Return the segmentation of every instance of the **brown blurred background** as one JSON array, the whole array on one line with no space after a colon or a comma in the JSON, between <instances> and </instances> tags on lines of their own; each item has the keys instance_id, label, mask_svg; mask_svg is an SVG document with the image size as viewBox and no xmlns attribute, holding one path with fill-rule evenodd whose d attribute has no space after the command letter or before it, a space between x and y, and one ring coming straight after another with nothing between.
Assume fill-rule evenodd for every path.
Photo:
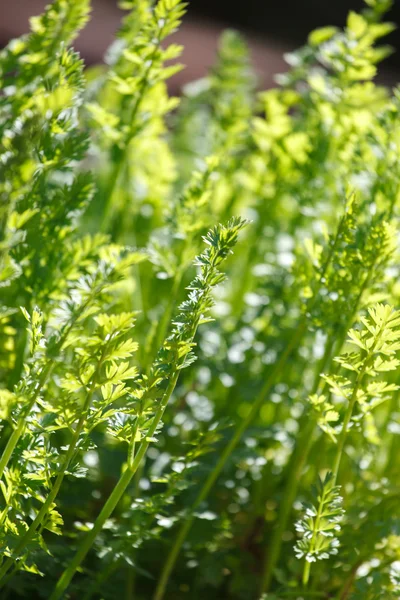
<instances>
[{"instance_id":1,"label":"brown blurred background","mask_svg":"<svg viewBox=\"0 0 400 600\"><path fill-rule=\"evenodd\" d=\"M219 34L225 27L234 27L244 34L251 47L253 61L262 87L272 86L274 74L286 69L282 54L302 44L311 30L317 27L328 25L344 25L349 9L358 10L363 6L363 0L190 0L182 29L175 35L175 41L186 46L182 60L188 67L173 79L173 87L177 88L186 81L195 79L204 75L207 69L213 62ZM92 19L75 44L89 64L100 62L105 50L112 40L122 14L117 7L117 0L93 0ZM4 45L9 39L29 30L29 17L40 13L49 0L0 0L0 44ZM386 61L383 70L383 77L389 84L397 81L397 72L400 68L400 32L395 32L388 40L398 51ZM400 0L396 0L388 18L400 25Z\"/></svg>"}]
</instances>

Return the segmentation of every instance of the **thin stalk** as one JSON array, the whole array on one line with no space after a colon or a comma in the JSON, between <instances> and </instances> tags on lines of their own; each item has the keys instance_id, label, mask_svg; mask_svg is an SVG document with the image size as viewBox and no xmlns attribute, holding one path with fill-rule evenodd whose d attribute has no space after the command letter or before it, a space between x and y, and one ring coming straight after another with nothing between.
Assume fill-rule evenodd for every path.
<instances>
[{"instance_id":1,"label":"thin stalk","mask_svg":"<svg viewBox=\"0 0 400 600\"><path fill-rule=\"evenodd\" d=\"M56 357L61 350L75 324L90 302L92 298L97 293L94 293L80 308L61 335L54 353L54 357L48 360L41 373L38 384L36 388L33 396L27 405L24 410L24 416L20 418L18 425L11 435L4 450L0 460L0 479L2 478L5 469L20 438L24 433L26 425L26 415L29 415L39 395L47 381L54 367L56 361Z\"/></svg>"},{"instance_id":2,"label":"thin stalk","mask_svg":"<svg viewBox=\"0 0 400 600\"><path fill-rule=\"evenodd\" d=\"M348 404L343 423L342 428L338 441L337 449L334 461L332 470L333 474L333 481L336 483L337 478L343 453L345 442L347 436L349 423L352 415L357 398L357 393L361 383L362 378L358 377L353 392ZM365 374L365 369L363 369L362 373Z\"/></svg>"},{"instance_id":3,"label":"thin stalk","mask_svg":"<svg viewBox=\"0 0 400 600\"><path fill-rule=\"evenodd\" d=\"M140 465L134 477L132 484L132 497L134 498L139 495L139 486L142 475L145 465L145 458ZM131 594L132 600L135 596L135 590L137 578L137 573L135 567L132 567L131 570L132 583L131 584ZM135 564L136 559L138 552L139 548L133 550L132 560Z\"/></svg>"},{"instance_id":4,"label":"thin stalk","mask_svg":"<svg viewBox=\"0 0 400 600\"><path fill-rule=\"evenodd\" d=\"M133 474L130 469L126 469L122 475L95 522L93 527L85 536L77 552L67 568L59 579L53 592L49 600L57 600L62 597L72 579L76 571L80 566L101 530L105 522L112 513L122 497L131 480ZM139 451L137 456L141 456Z\"/></svg>"},{"instance_id":5,"label":"thin stalk","mask_svg":"<svg viewBox=\"0 0 400 600\"><path fill-rule=\"evenodd\" d=\"M24 417L21 417L16 428L11 435L7 443L0 460L0 479L2 478L5 469L20 438L24 433L26 425L26 419L25 415L29 415L52 370L55 360L51 359L43 370L37 387L33 396L25 408L24 413Z\"/></svg>"},{"instance_id":6,"label":"thin stalk","mask_svg":"<svg viewBox=\"0 0 400 600\"><path fill-rule=\"evenodd\" d=\"M246 249L246 253L242 259L238 260L238 267L242 274L242 275L238 280L233 282L233 295L234 299L233 310L233 316L238 319L239 319L243 312L244 300L246 294L249 290L252 277L252 268L258 256L257 253L257 247L258 241L262 235L262 230L264 226L264 222L260 219L256 224L255 230Z\"/></svg>"},{"instance_id":7,"label":"thin stalk","mask_svg":"<svg viewBox=\"0 0 400 600\"><path fill-rule=\"evenodd\" d=\"M135 134L135 120L145 94L149 86L149 78L155 56L160 46L163 29L162 26L158 33L158 37L152 53L148 59L148 66L143 75L137 98L134 103L129 118L130 130L124 142L123 147L115 146L116 155L116 163L109 182L103 214L102 222L100 227L102 231L107 231L108 227L108 222L111 214L113 197L116 190L122 169L125 163L129 146Z\"/></svg>"},{"instance_id":8,"label":"thin stalk","mask_svg":"<svg viewBox=\"0 0 400 600\"><path fill-rule=\"evenodd\" d=\"M188 265L185 259L186 250L194 243L193 235L186 234L184 241L177 256L177 264L173 279L173 283L161 318L157 325L153 340L150 345L148 367L152 364L156 353L161 344L166 337L168 326L171 320L172 311L177 299L184 275ZM201 180L203 189L207 190L207 185L212 175L212 171L207 169L204 173ZM185 204L185 191L183 194L182 203ZM223 156L222 150L219 155Z\"/></svg>"},{"instance_id":9,"label":"thin stalk","mask_svg":"<svg viewBox=\"0 0 400 600\"><path fill-rule=\"evenodd\" d=\"M79 420L70 443L62 465L54 483L45 501L28 529L15 548L13 553L15 557L9 557L0 568L0 588L4 585L1 581L4 576L13 565L15 559L31 541L36 531L43 523L49 509L55 500L61 487L65 474L74 455L76 446L85 423L87 415L95 389L97 380L97 374L101 366L100 360L96 373L93 378L93 381L86 397L81 416Z\"/></svg>"},{"instance_id":10,"label":"thin stalk","mask_svg":"<svg viewBox=\"0 0 400 600\"><path fill-rule=\"evenodd\" d=\"M271 373L267 378L249 413L236 430L233 436L220 457L216 465L204 484L193 504L191 510L192 514L181 526L162 570L153 599L160 600L164 597L168 581L186 536L190 529L194 518L193 512L207 496L230 456L240 441L243 434L256 417L266 397L278 378L293 350L300 341L307 328L307 316L303 315L292 337ZM332 260L340 239L345 221L345 217L341 217L334 239L322 268L313 299L308 308L308 312L311 312L317 299L319 290Z\"/></svg>"},{"instance_id":11,"label":"thin stalk","mask_svg":"<svg viewBox=\"0 0 400 600\"><path fill-rule=\"evenodd\" d=\"M125 162L126 152L127 154L127 148L122 149L117 146L116 152L117 156L115 164L109 179L107 188L106 193L106 198L105 205L103 211L103 216L100 227L100 231L107 231L108 229L111 210L113 200L117 187L118 182Z\"/></svg>"},{"instance_id":12,"label":"thin stalk","mask_svg":"<svg viewBox=\"0 0 400 600\"><path fill-rule=\"evenodd\" d=\"M127 570L126 581L125 596L126 600L131 600L133 599L134 587L134 572L133 568L129 565L128 564Z\"/></svg>"},{"instance_id":13,"label":"thin stalk","mask_svg":"<svg viewBox=\"0 0 400 600\"><path fill-rule=\"evenodd\" d=\"M21 419L16 428L12 433L9 439L1 457L0 462L0 478L1 478L7 465L16 446L25 428L26 423L25 420Z\"/></svg>"},{"instance_id":14,"label":"thin stalk","mask_svg":"<svg viewBox=\"0 0 400 600\"><path fill-rule=\"evenodd\" d=\"M174 306L175 306L185 269L185 265L181 262L176 271L171 291L170 291L167 303L163 310L163 314L161 319L158 323L156 329L153 342L150 344L151 348L149 353L150 357L148 361L149 366L153 363L156 353L162 342L166 337Z\"/></svg>"},{"instance_id":15,"label":"thin stalk","mask_svg":"<svg viewBox=\"0 0 400 600\"><path fill-rule=\"evenodd\" d=\"M301 474L312 446L313 435L315 428L315 421L311 417L303 431L292 465L288 478L288 482L285 489L277 523L266 560L266 565L261 585L261 593L265 593L269 588L272 582L275 567L279 559L282 543L282 535L285 530L296 493ZM361 383L362 378L357 378L356 385L349 404L343 427L347 429L356 400L357 392ZM340 451L340 457L335 459L335 463L340 464L341 456ZM342 451L344 445L345 435L343 428Z\"/></svg>"},{"instance_id":16,"label":"thin stalk","mask_svg":"<svg viewBox=\"0 0 400 600\"><path fill-rule=\"evenodd\" d=\"M268 589L271 584L275 567L279 559L282 543L282 537L286 527L297 491L303 469L312 446L316 424L314 418L307 412L306 416L307 420L304 427L300 426L302 433L292 459L285 489L282 498L277 522L273 532L271 541L268 551L265 555L263 576L261 586L262 594ZM320 373L324 371L329 361L334 343L333 335L327 342L323 356L317 367L311 392L313 394L317 392L320 381Z\"/></svg>"},{"instance_id":17,"label":"thin stalk","mask_svg":"<svg viewBox=\"0 0 400 600\"><path fill-rule=\"evenodd\" d=\"M175 388L179 375L180 371L176 370L167 388L154 417L145 440L141 444L138 451L133 460L128 466L121 476L96 520L92 528L86 535L82 541L75 555L69 565L60 578L49 600L59 600L65 592L75 573L85 558L92 546L97 536L102 529L106 520L110 517L126 490L142 461L150 444L147 440L151 438L155 432L161 420L169 400Z\"/></svg>"},{"instance_id":18,"label":"thin stalk","mask_svg":"<svg viewBox=\"0 0 400 600\"><path fill-rule=\"evenodd\" d=\"M288 477L288 482L285 488L280 507L278 521L272 537L271 544L265 557L265 561L266 565L261 583L261 589L263 593L269 589L273 578L275 567L279 559L282 543L282 536L285 531L303 469L312 446L315 423L312 418L304 428L303 433L298 445Z\"/></svg>"},{"instance_id":19,"label":"thin stalk","mask_svg":"<svg viewBox=\"0 0 400 600\"><path fill-rule=\"evenodd\" d=\"M60 578L49 600L58 600L63 595L74 575L92 546L98 534L102 529L106 520L110 517L123 495L142 462L150 444L152 437L156 431L161 421L169 401L177 383L180 373L179 364L175 364L173 373L152 420L148 431L145 438L140 445L137 454L128 463L126 470L124 471L93 525L93 527L86 535L69 565ZM193 323L189 335L190 342L192 342L197 330L201 316L199 313Z\"/></svg>"},{"instance_id":20,"label":"thin stalk","mask_svg":"<svg viewBox=\"0 0 400 600\"><path fill-rule=\"evenodd\" d=\"M334 483L336 483L344 448L346 438L350 421L352 416L353 410L357 400L357 394L359 390L367 369L373 357L374 350L384 330L386 323L383 324L375 339L375 340L370 349L369 349L362 368L356 379L352 394L349 400L342 427L338 441L337 448L332 470Z\"/></svg>"},{"instance_id":21,"label":"thin stalk","mask_svg":"<svg viewBox=\"0 0 400 600\"><path fill-rule=\"evenodd\" d=\"M342 458L349 425L357 399L358 392L364 379L365 374L370 362L373 358L376 345L384 329L385 324L383 324L365 358L363 366L356 379L352 393L348 403L340 435L338 441L337 449L332 469L333 477L333 483L335 486L337 479ZM306 588L308 584L311 565L307 560L305 563L303 575L303 584ZM318 509L316 520L316 524L313 535L313 542L315 532L319 524L320 518L320 510L322 506L323 496Z\"/></svg>"},{"instance_id":22,"label":"thin stalk","mask_svg":"<svg viewBox=\"0 0 400 600\"><path fill-rule=\"evenodd\" d=\"M24 328L23 332L18 336L19 338L17 343L16 354L16 358L14 366L12 370L8 379L7 386L9 389L13 389L14 385L18 382L21 377L23 370L25 355L27 351L28 343L28 339L27 328ZM29 301L25 301L23 305L29 313L30 311Z\"/></svg>"},{"instance_id":23,"label":"thin stalk","mask_svg":"<svg viewBox=\"0 0 400 600\"><path fill-rule=\"evenodd\" d=\"M195 500L191 509L191 514L204 501L220 474L230 456L240 441L243 434L256 417L266 397L275 383L288 358L306 330L306 319L302 319L294 333L284 352L282 353L273 370L267 378L250 411L245 419L243 419L230 441L225 448L213 470L208 477ZM184 522L179 530L163 568L154 596L154 600L161 600L164 596L169 577L175 564L176 560L186 536L190 529L194 518L193 513Z\"/></svg>"},{"instance_id":24,"label":"thin stalk","mask_svg":"<svg viewBox=\"0 0 400 600\"><path fill-rule=\"evenodd\" d=\"M263 594L268 591L272 582L274 570L279 559L282 543L282 535L287 525L291 509L296 495L301 474L312 446L312 438L315 427L315 423L312 419L306 425L303 436L299 443L298 451L296 452L288 478L288 482L284 492L282 504L281 504L276 528L274 532L268 554L266 556L266 562L261 590ZM359 293L356 299L354 308L339 338L334 354L339 355L345 342L347 333L353 323L364 293L368 286L376 263L374 261L364 280ZM326 367L329 357L325 352L325 362L322 360L321 368L315 379L312 394L318 390L319 375ZM333 337L330 343L330 350L331 352L334 344Z\"/></svg>"},{"instance_id":25,"label":"thin stalk","mask_svg":"<svg viewBox=\"0 0 400 600\"><path fill-rule=\"evenodd\" d=\"M337 345L335 355L339 354L345 342L348 330L350 329L353 324L357 314L360 307L361 302L362 298L370 283L374 269L376 265L376 258L371 265L357 295L354 305L354 308L343 329Z\"/></svg>"},{"instance_id":26,"label":"thin stalk","mask_svg":"<svg viewBox=\"0 0 400 600\"><path fill-rule=\"evenodd\" d=\"M323 505L325 500L326 492L324 488L324 490L321 499L320 499L317 513L316 518L310 546L311 552L314 550L316 538L316 533L319 529L320 522L322 514ZM306 560L304 566L302 581L304 587L307 588L309 580L311 564L310 562Z\"/></svg>"}]
</instances>

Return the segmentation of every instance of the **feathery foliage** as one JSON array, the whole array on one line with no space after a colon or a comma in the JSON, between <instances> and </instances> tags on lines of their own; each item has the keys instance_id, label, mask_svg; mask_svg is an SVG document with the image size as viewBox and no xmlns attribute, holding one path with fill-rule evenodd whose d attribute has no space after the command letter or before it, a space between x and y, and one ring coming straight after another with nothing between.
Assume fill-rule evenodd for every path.
<instances>
[{"instance_id":1,"label":"feathery foliage","mask_svg":"<svg viewBox=\"0 0 400 600\"><path fill-rule=\"evenodd\" d=\"M343 512L340 506L342 499L339 494L339 487L333 485L333 474L328 472L323 481L319 479L317 486L314 491L316 505L305 506L305 514L304 518L296 523L296 531L302 535L302 539L296 544L296 555L299 559L304 557L307 562L312 562L329 558L330 555L336 555L338 551L339 540L336 536L340 529L340 522Z\"/></svg>"},{"instance_id":2,"label":"feathery foliage","mask_svg":"<svg viewBox=\"0 0 400 600\"><path fill-rule=\"evenodd\" d=\"M304 47L286 56L288 72L277 76L277 88L258 93L246 43L235 31L223 33L214 65L202 80L186 84L179 99L169 97L167 80L182 68L177 62L182 49L169 38L181 24L187 5L179 0L124 0L125 17L103 65L87 69L71 45L91 13L89 0L53 0L42 16L31 19L31 32L0 50L0 428L0 593L6 598L102 598L246 600L319 597L345 600L399 598L399 546L400 318L399 307L400 89L388 90L374 82L378 66L391 50L379 41L395 27L383 21L391 0L368 0L362 13L350 12L345 28L325 27L311 33Z\"/></svg>"}]
</instances>

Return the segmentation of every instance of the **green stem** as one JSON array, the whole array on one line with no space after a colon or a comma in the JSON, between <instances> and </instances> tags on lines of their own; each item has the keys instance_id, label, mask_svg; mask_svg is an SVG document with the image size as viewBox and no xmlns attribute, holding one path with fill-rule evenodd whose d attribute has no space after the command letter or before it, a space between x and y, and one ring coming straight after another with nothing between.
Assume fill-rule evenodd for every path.
<instances>
[{"instance_id":1,"label":"green stem","mask_svg":"<svg viewBox=\"0 0 400 600\"><path fill-rule=\"evenodd\" d=\"M133 461L124 472L113 490L96 520L92 528L86 535L82 541L74 557L60 578L49 600L57 600L62 597L77 570L85 558L92 546L97 536L103 528L105 522L111 515L121 499L144 457L150 444L147 440L151 438L155 432L161 420L169 400L175 388L179 375L180 371L177 369L172 377L153 419L145 440L141 444L137 453Z\"/></svg>"},{"instance_id":2,"label":"green stem","mask_svg":"<svg viewBox=\"0 0 400 600\"><path fill-rule=\"evenodd\" d=\"M20 418L16 428L11 435L4 450L0 460L0 479L2 478L5 469L19 440L25 431L26 423L26 415L28 415L34 405L39 394L46 382L54 364L53 359L45 367L40 378L38 386L35 389L34 395L24 409L24 416Z\"/></svg>"},{"instance_id":3,"label":"green stem","mask_svg":"<svg viewBox=\"0 0 400 600\"><path fill-rule=\"evenodd\" d=\"M150 367L161 344L166 337L169 323L170 323L172 312L176 302L185 272L188 266L185 255L188 248L192 246L194 241L193 234L186 233L184 241L177 256L176 268L171 289L168 296L168 300L163 310L162 318L158 322L154 336L150 346L148 365ZM212 175L213 169L206 169L202 176L200 184L201 188L205 191ZM190 194L191 184L189 184L188 189L183 195L181 202L184 206L187 200L186 193ZM223 155L221 150L221 156Z\"/></svg>"},{"instance_id":4,"label":"green stem","mask_svg":"<svg viewBox=\"0 0 400 600\"><path fill-rule=\"evenodd\" d=\"M191 513L205 500L214 484L232 453L240 441L243 434L256 417L267 395L275 383L288 358L306 330L306 319L303 318L291 338L285 350L281 355L270 375L267 378L250 411L247 416L241 423L222 453L217 463L208 477L195 500L191 508ZM154 596L154 600L161 600L164 596L167 584L171 573L185 538L191 527L194 518L193 514L184 521L179 530L163 568Z\"/></svg>"},{"instance_id":5,"label":"green stem","mask_svg":"<svg viewBox=\"0 0 400 600\"><path fill-rule=\"evenodd\" d=\"M285 350L281 355L270 375L266 380L248 415L241 423L220 457L216 465L204 484L192 507L192 513L207 496L231 454L236 447L245 431L256 417L267 395L275 383L293 350L299 343L307 328L307 317L303 316ZM163 568L154 596L154 600L161 600L164 596L170 575L173 569L181 548L193 521L193 514L181 526ZM312 309L318 297L318 292L331 262L339 241L345 221L343 216L338 226L335 238L330 248L320 275L313 299L308 308L309 313Z\"/></svg>"},{"instance_id":6,"label":"green stem","mask_svg":"<svg viewBox=\"0 0 400 600\"><path fill-rule=\"evenodd\" d=\"M16 352L16 358L14 366L9 376L7 385L9 389L13 389L14 385L20 380L23 370L26 351L27 351L28 341L28 335L27 328L25 328L18 337ZM30 307L28 301L24 301L23 305L30 313Z\"/></svg>"},{"instance_id":7,"label":"green stem","mask_svg":"<svg viewBox=\"0 0 400 600\"><path fill-rule=\"evenodd\" d=\"M362 368L356 380L354 388L348 404L340 435L338 440L337 449L332 470L334 478L334 482L336 482L344 449L345 442L347 435L349 425L357 398L357 394L360 387L370 361L373 356L373 352L377 342L383 329L383 326L381 330L369 351Z\"/></svg>"},{"instance_id":8,"label":"green stem","mask_svg":"<svg viewBox=\"0 0 400 600\"><path fill-rule=\"evenodd\" d=\"M160 347L162 342L166 337L174 306L175 306L185 269L185 265L181 262L178 267L174 277L174 281L169 296L167 303L163 310L163 314L161 320L158 322L152 343L150 345L150 349L148 353L149 357L147 363L150 367L154 360L159 347Z\"/></svg>"},{"instance_id":9,"label":"green stem","mask_svg":"<svg viewBox=\"0 0 400 600\"><path fill-rule=\"evenodd\" d=\"M132 484L132 498L138 497L139 493L139 484L142 477L143 472L145 465L146 460L143 460L136 472ZM137 577L137 573L134 567L131 570L131 575L132 579L131 586L131 594L132 600L135 596L135 589ZM133 549L132 559L135 564L136 559L138 552L139 548Z\"/></svg>"},{"instance_id":10,"label":"green stem","mask_svg":"<svg viewBox=\"0 0 400 600\"><path fill-rule=\"evenodd\" d=\"M338 441L337 448L332 470L334 483L336 483L337 478L343 453L349 425L357 399L357 395L369 364L373 358L375 348L385 328L386 322L384 322L381 327L380 331L377 333L376 337L365 358L363 366L356 379L352 394L349 400L342 427Z\"/></svg>"},{"instance_id":11,"label":"green stem","mask_svg":"<svg viewBox=\"0 0 400 600\"><path fill-rule=\"evenodd\" d=\"M125 163L129 146L135 134L135 120L145 94L149 85L149 78L153 64L154 59L160 45L163 31L163 26L161 26L158 32L158 37L155 43L153 51L148 60L148 66L143 75L137 98L136 98L129 116L128 124L130 129L122 147L118 146L114 146L114 150L116 154L114 158L115 166L110 179L108 187L101 225L101 231L107 231L112 209L112 202L117 186L122 169Z\"/></svg>"},{"instance_id":12,"label":"green stem","mask_svg":"<svg viewBox=\"0 0 400 600\"><path fill-rule=\"evenodd\" d=\"M313 437L315 429L315 421L307 411L304 427L300 425L301 436L291 462L286 486L281 500L278 519L274 530L272 536L271 542L265 557L263 576L261 584L262 593L268 590L271 584L275 567L279 559L282 543L282 537L286 527L297 491L302 472L313 443ZM331 356L332 349L334 342L334 337L332 336L326 345L323 357L318 364L311 393L312 394L317 392L320 381L320 373L323 372Z\"/></svg>"},{"instance_id":13,"label":"green stem","mask_svg":"<svg viewBox=\"0 0 400 600\"><path fill-rule=\"evenodd\" d=\"M100 231L108 231L112 208L113 199L122 170L124 165L127 152L127 146L123 149L116 147L115 152L116 156L114 160L115 164L108 182L106 194L106 199L103 211L103 215L100 227Z\"/></svg>"},{"instance_id":14,"label":"green stem","mask_svg":"<svg viewBox=\"0 0 400 600\"><path fill-rule=\"evenodd\" d=\"M368 367L374 355L374 350L385 327L385 322L382 326L366 356L361 370L357 376L351 396L349 400L344 419L341 432L338 441L337 449L332 469L333 477L333 483L336 484L339 470L343 454L346 439L350 422L357 399L358 392L360 388ZM315 533L319 527L320 515L324 499L324 495L323 495L319 505L312 541L312 547L315 540ZM303 575L303 584L306 588L308 584L311 564L306 560Z\"/></svg>"},{"instance_id":15,"label":"green stem","mask_svg":"<svg viewBox=\"0 0 400 600\"><path fill-rule=\"evenodd\" d=\"M76 571L80 566L101 530L105 522L112 513L123 495L131 480L133 473L130 469L126 469L122 475L95 522L92 529L87 533L79 547L77 552L67 568L62 575L57 583L55 588L49 600L57 600L62 597L72 579ZM140 450L137 456L140 457Z\"/></svg>"},{"instance_id":16,"label":"green stem","mask_svg":"<svg viewBox=\"0 0 400 600\"><path fill-rule=\"evenodd\" d=\"M127 468L120 478L91 529L83 540L71 562L57 583L50 600L56 600L61 598L67 588L75 573L91 548L98 534L102 529L106 520L110 517L126 490L129 484L140 466L150 444L150 442L160 423L171 396L176 386L180 372L179 362L178 358L165 392L158 406L145 437L140 446L137 454L133 457L133 445L132 451L129 455L129 460ZM192 324L189 337L190 343L192 342L198 327L201 316L201 314L198 314ZM210 265L211 270L216 267L213 261ZM209 284L209 292L213 285ZM217 257L213 259L216 261Z\"/></svg>"},{"instance_id":17,"label":"green stem","mask_svg":"<svg viewBox=\"0 0 400 600\"><path fill-rule=\"evenodd\" d=\"M134 572L133 568L129 565L127 566L126 583L125 596L126 600L132 600L133 598L134 586Z\"/></svg>"},{"instance_id":18,"label":"green stem","mask_svg":"<svg viewBox=\"0 0 400 600\"><path fill-rule=\"evenodd\" d=\"M24 409L23 417L20 418L16 428L11 435L4 450L0 460L0 479L2 478L5 469L20 438L24 433L26 425L26 417L30 412L49 377L57 359L55 357L48 360L43 369L40 375L38 384L34 391L34 395ZM79 309L65 328L60 337L54 352L54 357L58 355L67 339L69 334L77 321L88 305L93 297L96 297L98 289L96 290Z\"/></svg>"},{"instance_id":19,"label":"green stem","mask_svg":"<svg viewBox=\"0 0 400 600\"><path fill-rule=\"evenodd\" d=\"M106 520L110 517L126 490L129 484L140 466L150 444L150 442L160 423L172 394L176 386L180 373L180 369L176 364L174 370L145 437L132 461L128 462L128 467L121 476L90 531L86 535L71 562L60 578L49 600L57 600L62 597L77 570L85 558L93 544L98 534L102 529ZM192 342L198 327L201 316L200 313L193 323L189 338Z\"/></svg>"},{"instance_id":20,"label":"green stem","mask_svg":"<svg viewBox=\"0 0 400 600\"><path fill-rule=\"evenodd\" d=\"M311 564L310 562L306 560L304 566L302 581L304 587L307 587L309 579L310 573Z\"/></svg>"},{"instance_id":21,"label":"green stem","mask_svg":"<svg viewBox=\"0 0 400 600\"><path fill-rule=\"evenodd\" d=\"M25 428L25 420L21 419L16 428L12 433L9 439L1 457L0 462L0 479L3 475L4 471L19 440Z\"/></svg>"},{"instance_id":22,"label":"green stem","mask_svg":"<svg viewBox=\"0 0 400 600\"><path fill-rule=\"evenodd\" d=\"M335 355L339 355L344 344L346 340L347 334L349 330L352 326L354 322L361 305L362 298L370 283L376 263L377 258L372 262L372 263L360 288L354 304L354 308L352 312L346 322L346 325L342 329L342 333L337 343L336 348ZM336 372L339 368L339 365L337 365Z\"/></svg>"},{"instance_id":23,"label":"green stem","mask_svg":"<svg viewBox=\"0 0 400 600\"><path fill-rule=\"evenodd\" d=\"M305 464L312 445L312 437L315 427L315 423L313 419L306 425L302 439L299 444L299 448L295 455L290 472L280 508L277 526L274 532L268 554L266 557L266 564L262 584L262 594L268 591L272 582L274 571L279 558L282 545L282 536L286 528L290 513L297 491L301 473ZM364 280L355 302L354 308L339 338L334 354L339 355L345 342L347 333L353 323L364 293L368 286L371 278L373 269L376 265L374 260ZM330 354L326 350L311 393L316 393L318 386L320 373L325 369L328 362ZM333 336L329 345L329 352L331 352L334 344Z\"/></svg>"},{"instance_id":24,"label":"green stem","mask_svg":"<svg viewBox=\"0 0 400 600\"><path fill-rule=\"evenodd\" d=\"M356 379L352 394L349 400L339 439L335 458L332 471L333 473L333 480L335 484L337 479L344 448L344 447L349 425L357 399L357 396L368 366L373 356L374 349L384 328L383 325L381 330L378 334L366 357L362 368ZM306 587L308 583L310 572L311 563L306 561L303 574L303 585ZM316 528L319 524L320 516L320 510L323 502L320 503L316 520Z\"/></svg>"},{"instance_id":25,"label":"green stem","mask_svg":"<svg viewBox=\"0 0 400 600\"><path fill-rule=\"evenodd\" d=\"M183 523L180 528L164 564L162 572L157 585L153 600L161 600L164 596L170 575L174 567L180 551L193 522L194 518L191 514ZM192 507L192 511L198 506L198 497Z\"/></svg>"},{"instance_id":26,"label":"green stem","mask_svg":"<svg viewBox=\"0 0 400 600\"><path fill-rule=\"evenodd\" d=\"M0 459L0 479L3 475L6 468L13 452L20 438L24 434L26 423L26 417L30 412L36 401L50 374L55 363L55 358L48 360L40 375L38 384L35 388L33 396L24 409L23 416L20 418L16 428L11 435ZM72 325L66 331L64 335L60 338L57 350L59 351L64 343L71 329Z\"/></svg>"},{"instance_id":27,"label":"green stem","mask_svg":"<svg viewBox=\"0 0 400 600\"><path fill-rule=\"evenodd\" d=\"M297 451L294 456L291 468L289 473L280 508L278 520L266 558L266 564L261 584L261 593L265 593L270 587L273 578L275 567L279 559L282 545L282 537L285 530L297 491L301 475L312 445L315 423L314 419L310 417L303 431L302 436L299 442ZM351 408L351 412L348 421L350 420L352 411L356 400L357 386ZM343 437L343 446L344 444L345 434Z\"/></svg>"},{"instance_id":28,"label":"green stem","mask_svg":"<svg viewBox=\"0 0 400 600\"><path fill-rule=\"evenodd\" d=\"M319 530L321 517L323 508L325 501L326 492L324 488L324 490L321 499L320 499L317 513L314 526L313 531L312 537L310 545L310 552L313 552L315 548L315 544L317 533ZM304 587L307 588L309 580L311 564L310 562L306 560L304 566L302 581Z\"/></svg>"},{"instance_id":29,"label":"green stem","mask_svg":"<svg viewBox=\"0 0 400 600\"><path fill-rule=\"evenodd\" d=\"M275 567L279 559L282 545L282 539L289 517L297 491L303 469L312 446L315 423L313 419L310 419L303 430L296 452L295 452L280 506L278 521L274 530L270 546L265 557L265 566L261 586L262 593L269 589L273 578Z\"/></svg>"},{"instance_id":30,"label":"green stem","mask_svg":"<svg viewBox=\"0 0 400 600\"><path fill-rule=\"evenodd\" d=\"M358 377L351 397L348 404L343 423L342 428L338 441L337 449L334 461L332 470L333 474L333 481L336 483L337 478L343 453L345 442L347 436L348 428L354 408L357 398L357 393L361 383L362 377ZM365 369L362 370L362 376L365 372Z\"/></svg>"},{"instance_id":31,"label":"green stem","mask_svg":"<svg viewBox=\"0 0 400 600\"><path fill-rule=\"evenodd\" d=\"M373 355L373 351L380 336L382 331L378 335L373 345L369 351L369 355L366 359L362 370L357 378L356 382L346 413L338 443L337 451L333 467L334 481L336 481L342 456L348 427L352 414L357 398L357 393L369 362L369 358ZM374 261L365 279L357 299L357 308L361 300L362 296L370 281L376 261ZM354 320L354 311L352 317Z\"/></svg>"},{"instance_id":32,"label":"green stem","mask_svg":"<svg viewBox=\"0 0 400 600\"><path fill-rule=\"evenodd\" d=\"M96 386L97 376L98 371L101 365L100 361L90 389L87 394L80 419L75 430L60 470L52 487L45 501L30 526L13 551L13 557L9 557L4 563L0 569L0 581L12 566L15 560L30 542L39 526L42 524L51 506L55 500L61 487L65 474L74 455L76 446L85 423L87 415ZM5 584L0 583L0 588Z\"/></svg>"}]
</instances>

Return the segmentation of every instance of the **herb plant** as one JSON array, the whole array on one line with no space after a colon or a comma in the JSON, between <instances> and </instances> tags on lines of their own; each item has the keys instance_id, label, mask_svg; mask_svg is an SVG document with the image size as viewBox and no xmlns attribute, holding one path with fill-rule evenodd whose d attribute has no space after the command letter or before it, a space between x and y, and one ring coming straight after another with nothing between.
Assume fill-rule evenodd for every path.
<instances>
[{"instance_id":1,"label":"herb plant","mask_svg":"<svg viewBox=\"0 0 400 600\"><path fill-rule=\"evenodd\" d=\"M311 33L305 47L287 56L288 72L277 77L278 88L259 93L245 42L232 30L222 36L215 65L204 79L186 85L180 99L169 97L166 81L182 67L177 61L182 49L168 39L180 24L187 6L179 0L126 0L120 4L128 12L102 66L88 69L70 45L91 14L87 0L54 0L41 17L31 19L31 32L0 51L0 420L0 598L167 599L253 599L318 598L341 600L389 600L400 597L399 431L400 301L399 275L400 89L389 90L374 82L377 66L391 50L379 41L394 28L383 20L391 0L368 0L362 13L351 12L343 30L328 26Z\"/></svg>"}]
</instances>

